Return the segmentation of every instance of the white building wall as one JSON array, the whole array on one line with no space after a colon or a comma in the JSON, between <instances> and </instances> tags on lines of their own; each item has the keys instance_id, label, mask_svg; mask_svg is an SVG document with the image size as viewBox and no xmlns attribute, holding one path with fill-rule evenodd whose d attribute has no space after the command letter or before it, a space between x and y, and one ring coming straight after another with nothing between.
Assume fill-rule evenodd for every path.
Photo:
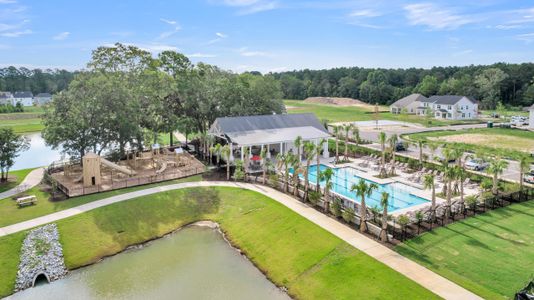
<instances>
[{"instance_id":1,"label":"white building wall","mask_svg":"<svg viewBox=\"0 0 534 300\"><path fill-rule=\"evenodd\" d=\"M529 128L534 129L534 106L530 108L529 121Z\"/></svg>"}]
</instances>

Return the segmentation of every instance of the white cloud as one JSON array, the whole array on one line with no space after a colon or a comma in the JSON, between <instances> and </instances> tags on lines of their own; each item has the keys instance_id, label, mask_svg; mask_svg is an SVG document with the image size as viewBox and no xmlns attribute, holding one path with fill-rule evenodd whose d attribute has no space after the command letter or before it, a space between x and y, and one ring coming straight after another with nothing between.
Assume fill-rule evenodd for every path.
<instances>
[{"instance_id":1,"label":"white cloud","mask_svg":"<svg viewBox=\"0 0 534 300\"><path fill-rule=\"evenodd\" d=\"M238 15L247 15L276 9L280 7L278 1L266 0L220 0L218 1L212 1L212 2L232 7L235 7L239 8L237 12Z\"/></svg>"},{"instance_id":2,"label":"white cloud","mask_svg":"<svg viewBox=\"0 0 534 300\"><path fill-rule=\"evenodd\" d=\"M0 4L12 4L17 3L16 1L12 0L0 0Z\"/></svg>"},{"instance_id":3,"label":"white cloud","mask_svg":"<svg viewBox=\"0 0 534 300\"><path fill-rule=\"evenodd\" d=\"M226 34L218 32L214 33L220 38L227 38L228 36Z\"/></svg>"},{"instance_id":4,"label":"white cloud","mask_svg":"<svg viewBox=\"0 0 534 300\"><path fill-rule=\"evenodd\" d=\"M521 25L515 25L499 24L501 25L497 25L494 27L493 28L501 30L506 30L522 28L524 27Z\"/></svg>"},{"instance_id":5,"label":"white cloud","mask_svg":"<svg viewBox=\"0 0 534 300\"><path fill-rule=\"evenodd\" d=\"M411 25L419 25L426 26L434 30L454 29L473 22L473 18L469 16L457 14L450 10L439 7L437 5L430 3L418 3L416 4L410 4L403 7L407 13L407 17Z\"/></svg>"},{"instance_id":6,"label":"white cloud","mask_svg":"<svg viewBox=\"0 0 534 300\"><path fill-rule=\"evenodd\" d=\"M515 36L516 38L517 39L523 41L528 44L534 42L534 33L528 33L526 34L520 34Z\"/></svg>"},{"instance_id":7,"label":"white cloud","mask_svg":"<svg viewBox=\"0 0 534 300\"><path fill-rule=\"evenodd\" d=\"M161 21L170 25L176 25L177 23L177 22L173 20L163 19L165 18L160 18L160 22Z\"/></svg>"},{"instance_id":8,"label":"white cloud","mask_svg":"<svg viewBox=\"0 0 534 300\"><path fill-rule=\"evenodd\" d=\"M218 32L217 32L214 34L218 37L207 42L207 45L215 44L215 43L219 42L228 37L226 34Z\"/></svg>"},{"instance_id":9,"label":"white cloud","mask_svg":"<svg viewBox=\"0 0 534 300\"><path fill-rule=\"evenodd\" d=\"M362 10L358 10L352 11L349 15L349 17L363 17L368 18L381 16L382 15L381 13L374 10L368 9L364 9Z\"/></svg>"},{"instance_id":10,"label":"white cloud","mask_svg":"<svg viewBox=\"0 0 534 300\"><path fill-rule=\"evenodd\" d=\"M64 40L69 37L70 33L71 32L63 32L58 34L53 37L54 40Z\"/></svg>"},{"instance_id":11,"label":"white cloud","mask_svg":"<svg viewBox=\"0 0 534 300\"><path fill-rule=\"evenodd\" d=\"M33 33L31 30L27 29L25 30L19 31L5 32L1 33L0 36L5 37L14 38L19 37L25 35L31 34Z\"/></svg>"},{"instance_id":12,"label":"white cloud","mask_svg":"<svg viewBox=\"0 0 534 300\"><path fill-rule=\"evenodd\" d=\"M214 54L197 53L194 53L192 54L187 54L186 56L190 58L213 58L218 56Z\"/></svg>"}]
</instances>

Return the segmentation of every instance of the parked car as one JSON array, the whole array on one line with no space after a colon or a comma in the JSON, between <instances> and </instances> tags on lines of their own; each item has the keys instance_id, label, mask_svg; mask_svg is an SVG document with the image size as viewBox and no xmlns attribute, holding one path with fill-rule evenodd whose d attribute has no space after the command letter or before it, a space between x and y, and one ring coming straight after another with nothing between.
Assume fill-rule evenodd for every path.
<instances>
[{"instance_id":1,"label":"parked car","mask_svg":"<svg viewBox=\"0 0 534 300\"><path fill-rule=\"evenodd\" d=\"M406 149L405 144L404 142L397 142L395 149L396 152L403 151L407 150Z\"/></svg>"},{"instance_id":2,"label":"parked car","mask_svg":"<svg viewBox=\"0 0 534 300\"><path fill-rule=\"evenodd\" d=\"M524 175L524 181L528 183L534 184L534 169L531 169L529 173Z\"/></svg>"},{"instance_id":3,"label":"parked car","mask_svg":"<svg viewBox=\"0 0 534 300\"><path fill-rule=\"evenodd\" d=\"M489 166L489 163L484 161L480 159L472 159L467 161L466 160L465 167L468 169L477 171L481 171L483 170Z\"/></svg>"}]
</instances>

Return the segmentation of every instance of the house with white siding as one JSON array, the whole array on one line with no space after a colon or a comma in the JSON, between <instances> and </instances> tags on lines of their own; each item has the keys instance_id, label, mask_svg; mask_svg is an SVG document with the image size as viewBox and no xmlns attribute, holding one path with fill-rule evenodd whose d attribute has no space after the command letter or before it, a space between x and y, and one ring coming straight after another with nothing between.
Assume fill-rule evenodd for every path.
<instances>
[{"instance_id":1,"label":"house with white siding","mask_svg":"<svg viewBox=\"0 0 534 300\"><path fill-rule=\"evenodd\" d=\"M0 92L0 105L14 104L13 103L13 95L9 92Z\"/></svg>"},{"instance_id":2,"label":"house with white siding","mask_svg":"<svg viewBox=\"0 0 534 300\"><path fill-rule=\"evenodd\" d=\"M534 129L534 103L529 109L529 127L530 129Z\"/></svg>"},{"instance_id":3,"label":"house with white siding","mask_svg":"<svg viewBox=\"0 0 534 300\"><path fill-rule=\"evenodd\" d=\"M13 98L13 103L11 104L16 105L17 103L21 103L22 106L33 106L33 96L32 92L28 91L18 91L14 93Z\"/></svg>"},{"instance_id":4,"label":"house with white siding","mask_svg":"<svg viewBox=\"0 0 534 300\"><path fill-rule=\"evenodd\" d=\"M433 96L427 98L419 94L412 94L393 103L390 107L390 111L395 114L405 113L410 114L414 114L422 116L426 115L428 110L431 110L433 116L438 119L462 120L478 118L478 105L477 101L470 97L453 95Z\"/></svg>"},{"instance_id":5,"label":"house with white siding","mask_svg":"<svg viewBox=\"0 0 534 300\"><path fill-rule=\"evenodd\" d=\"M44 105L48 103L52 100L52 95L49 93L38 93L34 98L34 104L39 105Z\"/></svg>"}]
</instances>

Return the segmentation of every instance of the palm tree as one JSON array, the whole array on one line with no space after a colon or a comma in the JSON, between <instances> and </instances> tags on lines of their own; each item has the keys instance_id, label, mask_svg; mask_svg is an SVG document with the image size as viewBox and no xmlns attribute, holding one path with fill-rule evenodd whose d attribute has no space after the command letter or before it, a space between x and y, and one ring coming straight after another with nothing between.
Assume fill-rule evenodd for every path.
<instances>
[{"instance_id":1,"label":"palm tree","mask_svg":"<svg viewBox=\"0 0 534 300\"><path fill-rule=\"evenodd\" d=\"M332 178L334 174L334 172L332 168L327 168L325 171L321 172L321 174L320 179L325 181L324 193L324 197L325 201L324 211L327 212L329 211L329 206L330 200L329 195L330 197L330 191L333 187Z\"/></svg>"},{"instance_id":2,"label":"palm tree","mask_svg":"<svg viewBox=\"0 0 534 300\"><path fill-rule=\"evenodd\" d=\"M520 176L519 180L520 184L520 189L522 192L523 188L523 183L524 179L523 178L525 173L529 172L530 168L530 164L529 159L526 155L521 155L519 158L519 162Z\"/></svg>"},{"instance_id":3,"label":"palm tree","mask_svg":"<svg viewBox=\"0 0 534 300\"><path fill-rule=\"evenodd\" d=\"M209 159L209 163L211 166L212 162L212 153L213 144L215 140L214 136L210 135L207 135L206 141L207 147L206 145L207 154Z\"/></svg>"},{"instance_id":4,"label":"palm tree","mask_svg":"<svg viewBox=\"0 0 534 300\"><path fill-rule=\"evenodd\" d=\"M461 167L457 166L456 169L456 173L457 181L459 181L459 186L460 200L463 205L464 202L464 182L467 177L467 173L463 166Z\"/></svg>"},{"instance_id":5,"label":"palm tree","mask_svg":"<svg viewBox=\"0 0 534 300\"><path fill-rule=\"evenodd\" d=\"M333 127L333 132L335 139L336 152L335 157L335 163L338 163L339 161L339 141L338 137L340 133L340 127L336 125L334 126Z\"/></svg>"},{"instance_id":6,"label":"palm tree","mask_svg":"<svg viewBox=\"0 0 534 300\"><path fill-rule=\"evenodd\" d=\"M294 145L297 149L297 156L300 161L301 159L301 150L302 142L302 138L299 134L294 141Z\"/></svg>"},{"instance_id":7,"label":"palm tree","mask_svg":"<svg viewBox=\"0 0 534 300\"><path fill-rule=\"evenodd\" d=\"M429 143L427 146L431 152L430 162L431 161L433 161L435 157L435 153L438 147L438 144L434 143Z\"/></svg>"},{"instance_id":8,"label":"palm tree","mask_svg":"<svg viewBox=\"0 0 534 300\"><path fill-rule=\"evenodd\" d=\"M278 169L284 169L284 190L287 194L289 187L289 177L290 165L292 158L294 155L290 153L285 154L281 153L280 152L277 156L278 165Z\"/></svg>"},{"instance_id":9,"label":"palm tree","mask_svg":"<svg viewBox=\"0 0 534 300\"><path fill-rule=\"evenodd\" d=\"M304 199L307 199L309 188L309 170L311 162L312 161L315 154L315 145L308 141L304 143L303 148L306 161L306 167L304 171L305 183L305 192ZM320 166L318 164L317 167L317 177L319 177Z\"/></svg>"},{"instance_id":10,"label":"palm tree","mask_svg":"<svg viewBox=\"0 0 534 300\"><path fill-rule=\"evenodd\" d=\"M293 155L291 155L289 165L290 163L290 168L293 169L292 179L294 190L293 189L293 194L294 196L298 196L299 176L303 171L301 165L301 161L297 156Z\"/></svg>"},{"instance_id":11,"label":"palm tree","mask_svg":"<svg viewBox=\"0 0 534 300\"><path fill-rule=\"evenodd\" d=\"M386 176L385 161L385 157L386 151L385 146L387 138L385 133L384 132L380 132L379 136L379 140L381 147L381 151L382 155L381 162L380 176Z\"/></svg>"},{"instance_id":12,"label":"palm tree","mask_svg":"<svg viewBox=\"0 0 534 300\"><path fill-rule=\"evenodd\" d=\"M380 234L380 238L382 242L386 242L388 241L387 230L387 223L389 199L389 194L386 192L382 192L381 197L381 205L383 209L382 218L382 228Z\"/></svg>"},{"instance_id":13,"label":"palm tree","mask_svg":"<svg viewBox=\"0 0 534 300\"><path fill-rule=\"evenodd\" d=\"M320 154L323 148L325 143L327 142L326 139L321 139L316 145L316 150L315 148L316 156L317 168L321 167L320 166ZM319 176L317 176L316 181L316 191L320 191L320 180Z\"/></svg>"},{"instance_id":14,"label":"palm tree","mask_svg":"<svg viewBox=\"0 0 534 300\"><path fill-rule=\"evenodd\" d=\"M219 166L221 153L222 145L218 143L216 145L211 148L213 148L212 151L216 156L216 162L217 166Z\"/></svg>"},{"instance_id":15,"label":"palm tree","mask_svg":"<svg viewBox=\"0 0 534 300\"><path fill-rule=\"evenodd\" d=\"M423 165L423 149L426 142L425 141L420 139L416 143L419 149L419 161L420 165Z\"/></svg>"},{"instance_id":16,"label":"palm tree","mask_svg":"<svg viewBox=\"0 0 534 300\"><path fill-rule=\"evenodd\" d=\"M431 209L433 213L434 214L436 207L436 201L435 182L435 176L431 174L425 174L424 177L423 182L425 190L426 189L431 189L432 191L431 205Z\"/></svg>"},{"instance_id":17,"label":"palm tree","mask_svg":"<svg viewBox=\"0 0 534 300\"><path fill-rule=\"evenodd\" d=\"M360 179L359 183L351 185L351 192L356 192L356 196L361 196L360 213L360 232L366 232L367 230L366 217L367 219L367 209L365 201L365 197L370 197L374 190L378 189L378 184L374 183L367 184L364 179Z\"/></svg>"},{"instance_id":18,"label":"palm tree","mask_svg":"<svg viewBox=\"0 0 534 300\"><path fill-rule=\"evenodd\" d=\"M349 123L344 126L345 134L344 139L345 137L344 155L345 159L348 159L349 139L349 134L353 128L355 126L351 123Z\"/></svg>"},{"instance_id":19,"label":"palm tree","mask_svg":"<svg viewBox=\"0 0 534 300\"><path fill-rule=\"evenodd\" d=\"M227 180L230 180L230 155L231 153L229 145L226 145L222 147L220 151L221 155L225 158L226 162L227 176Z\"/></svg>"},{"instance_id":20,"label":"palm tree","mask_svg":"<svg viewBox=\"0 0 534 300\"><path fill-rule=\"evenodd\" d=\"M487 169L487 172L493 176L493 182L492 193L496 195L498 192L498 183L499 175L501 175L504 171L508 165L507 161L503 160L499 157L498 157L491 159L490 163Z\"/></svg>"},{"instance_id":21,"label":"palm tree","mask_svg":"<svg viewBox=\"0 0 534 300\"><path fill-rule=\"evenodd\" d=\"M392 134L388 140L389 142L392 154L392 161L391 172L391 176L394 176L395 174L395 159L396 149L396 145L398 141L398 137L397 134Z\"/></svg>"},{"instance_id":22,"label":"palm tree","mask_svg":"<svg viewBox=\"0 0 534 300\"><path fill-rule=\"evenodd\" d=\"M359 128L355 125L353 123L352 133L353 139L356 145L357 147L360 141L360 135Z\"/></svg>"},{"instance_id":23,"label":"palm tree","mask_svg":"<svg viewBox=\"0 0 534 300\"><path fill-rule=\"evenodd\" d=\"M456 172L455 168L448 166L447 166L444 171L443 173L443 177L445 181L444 185L446 185L446 204L447 202L446 216L447 220L450 218L451 214L451 207L452 189L451 185L454 180L456 177Z\"/></svg>"},{"instance_id":24,"label":"palm tree","mask_svg":"<svg viewBox=\"0 0 534 300\"><path fill-rule=\"evenodd\" d=\"M265 148L263 148L260 153L260 157L262 162L262 170L263 184L266 184L267 165L266 156L267 158L267 149Z\"/></svg>"}]
</instances>

